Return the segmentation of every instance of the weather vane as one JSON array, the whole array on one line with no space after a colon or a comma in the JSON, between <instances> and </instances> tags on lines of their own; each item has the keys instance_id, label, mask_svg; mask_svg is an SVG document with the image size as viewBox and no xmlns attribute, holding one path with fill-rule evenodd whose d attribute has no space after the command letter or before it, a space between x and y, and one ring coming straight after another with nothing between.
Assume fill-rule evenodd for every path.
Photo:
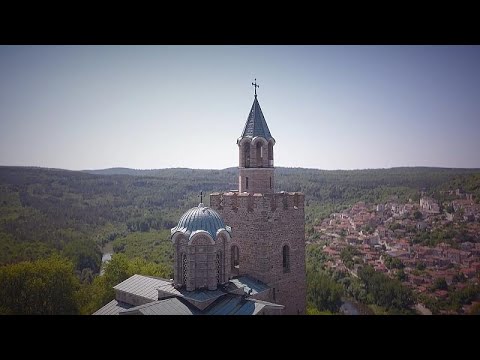
<instances>
[{"instance_id":1,"label":"weather vane","mask_svg":"<svg viewBox=\"0 0 480 360\"><path fill-rule=\"evenodd\" d=\"M257 85L256 81L256 77L255 79L255 83L252 83L253 87L254 85L255 91L255 96L257 96L256 91L257 86L259 89L259 85Z\"/></svg>"}]
</instances>

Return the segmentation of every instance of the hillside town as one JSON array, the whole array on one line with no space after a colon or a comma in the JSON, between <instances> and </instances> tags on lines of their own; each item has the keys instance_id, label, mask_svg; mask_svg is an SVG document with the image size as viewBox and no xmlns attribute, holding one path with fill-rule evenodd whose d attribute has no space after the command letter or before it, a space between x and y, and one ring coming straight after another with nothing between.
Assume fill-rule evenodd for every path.
<instances>
[{"instance_id":1,"label":"hillside town","mask_svg":"<svg viewBox=\"0 0 480 360\"><path fill-rule=\"evenodd\" d=\"M450 293L464 288L469 284L478 284L480 280L480 204L475 202L472 195L457 189L440 194L446 201L440 202L422 193L418 202L410 200L405 204L394 200L379 204L367 204L359 201L349 209L331 214L329 218L324 219L319 226L314 227L316 235L313 241L323 243L323 251L327 256L326 267L332 270L349 273L353 276L357 276L358 268L369 264L377 271L398 279L411 288L417 295L421 294L439 299L447 299ZM355 254L351 262L342 257L342 251L348 249ZM463 306L462 312L467 313L474 303Z\"/></svg>"}]
</instances>

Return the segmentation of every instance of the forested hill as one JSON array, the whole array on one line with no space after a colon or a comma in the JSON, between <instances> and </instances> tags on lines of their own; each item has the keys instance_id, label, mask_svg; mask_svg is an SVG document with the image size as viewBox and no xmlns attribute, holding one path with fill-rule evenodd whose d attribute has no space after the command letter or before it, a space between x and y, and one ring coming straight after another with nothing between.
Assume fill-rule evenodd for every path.
<instances>
[{"instance_id":1,"label":"forested hill","mask_svg":"<svg viewBox=\"0 0 480 360\"><path fill-rule=\"evenodd\" d=\"M207 194L214 191L225 191L237 188L238 177L236 167L220 170L169 169L149 170L111 169L88 172L26 167L8 167L2 166L0 172L0 264L35 259L54 250L62 250L76 243L83 244L86 239L102 244L118 236L137 231L161 231L173 227L182 213L199 202L200 190ZM303 191L306 196L306 218L307 228L339 208L348 206L358 201L375 202L387 201L393 197L403 200L410 198L418 200L420 190L431 192L444 188L462 188L480 198L480 169L418 168L373 169L371 170L335 171L295 168L276 168L276 191ZM110 175L97 175L104 172Z\"/></svg>"},{"instance_id":2,"label":"forested hill","mask_svg":"<svg viewBox=\"0 0 480 360\"><path fill-rule=\"evenodd\" d=\"M434 176L441 182L450 179L452 175L460 175L465 174L480 173L480 169L474 169L427 167L401 167L384 169L344 170L325 170L304 168L276 167L276 176L293 175L333 178L340 176L352 179L361 179L370 181L374 178L379 178L380 181L387 179L394 182L403 182L406 177L415 177L419 180L427 180L427 186ZM97 170L83 170L83 172L96 175L121 175L144 176L166 176L164 177L177 176L182 177L191 175L198 176L212 175L213 176L237 176L237 167L231 167L220 170L199 169L179 168L151 169L110 168Z\"/></svg>"},{"instance_id":3,"label":"forested hill","mask_svg":"<svg viewBox=\"0 0 480 360\"><path fill-rule=\"evenodd\" d=\"M113 227L133 221L147 222L149 227L166 228L178 220L178 216L199 201L199 193L236 189L238 180L237 169L209 170L181 169L136 170L121 168L81 172L56 169L21 167L0 167L0 232L7 233L18 241L34 240L55 242L57 238L67 239L80 231L86 234L97 232L104 227ZM417 200L420 190L431 192L437 189L459 187L480 197L480 169L457 169L413 167L405 168L362 170L339 170L333 171L296 168L276 168L275 191L302 191L306 194L307 224L327 215L334 207L350 205L357 201L377 202L389 200L393 195L401 200L411 198ZM109 175L98 175L103 172Z\"/></svg>"},{"instance_id":4,"label":"forested hill","mask_svg":"<svg viewBox=\"0 0 480 360\"><path fill-rule=\"evenodd\" d=\"M464 184L466 175L480 174L480 169L443 168L429 167L402 167L386 169L346 170L329 170L277 167L275 183L276 191L301 191L305 193L307 201L320 202L332 201L341 203L345 202L349 203L353 200L380 201L383 195L412 195L411 190L417 193L421 190L429 191L443 184L448 186L469 187L465 189L475 193L474 184ZM102 170L84 170L85 173L100 175L129 175L139 177L154 177L166 182L174 181L183 185L186 191L217 191L237 188L238 174L237 168L228 168L220 170L213 170L178 168L142 170L123 168L111 168Z\"/></svg>"}]
</instances>

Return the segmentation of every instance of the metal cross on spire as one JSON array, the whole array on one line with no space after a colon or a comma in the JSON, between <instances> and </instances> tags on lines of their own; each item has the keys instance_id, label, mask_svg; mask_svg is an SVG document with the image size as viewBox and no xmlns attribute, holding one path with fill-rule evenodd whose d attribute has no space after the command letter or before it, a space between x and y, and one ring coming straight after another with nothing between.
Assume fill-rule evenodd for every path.
<instances>
[{"instance_id":1,"label":"metal cross on spire","mask_svg":"<svg viewBox=\"0 0 480 360\"><path fill-rule=\"evenodd\" d=\"M259 89L259 85L257 85L256 81L256 77L255 79L255 83L252 83L253 87L254 85L255 91L255 96L257 96L256 91L257 86Z\"/></svg>"}]
</instances>

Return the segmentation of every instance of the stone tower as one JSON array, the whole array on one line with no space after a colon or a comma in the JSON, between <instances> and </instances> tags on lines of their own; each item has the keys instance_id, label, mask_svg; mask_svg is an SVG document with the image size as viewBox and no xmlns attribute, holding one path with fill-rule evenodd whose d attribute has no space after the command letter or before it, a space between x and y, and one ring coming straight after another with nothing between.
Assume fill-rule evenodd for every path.
<instances>
[{"instance_id":1,"label":"stone tower","mask_svg":"<svg viewBox=\"0 0 480 360\"><path fill-rule=\"evenodd\" d=\"M274 186L273 147L275 144L275 140L271 135L262 112L256 94L245 127L241 136L237 141L239 149L239 192L256 193L274 193Z\"/></svg>"},{"instance_id":2,"label":"stone tower","mask_svg":"<svg viewBox=\"0 0 480 360\"><path fill-rule=\"evenodd\" d=\"M285 314L304 314L306 307L305 231L304 202L304 194L300 193L275 192L273 156L273 148L275 141L270 133L256 94L242 134L237 141L239 152L239 190L226 193L214 193L210 195L210 206L219 213L225 222L231 226L231 276L249 275L267 284L271 289L270 300L285 306Z\"/></svg>"}]
</instances>

